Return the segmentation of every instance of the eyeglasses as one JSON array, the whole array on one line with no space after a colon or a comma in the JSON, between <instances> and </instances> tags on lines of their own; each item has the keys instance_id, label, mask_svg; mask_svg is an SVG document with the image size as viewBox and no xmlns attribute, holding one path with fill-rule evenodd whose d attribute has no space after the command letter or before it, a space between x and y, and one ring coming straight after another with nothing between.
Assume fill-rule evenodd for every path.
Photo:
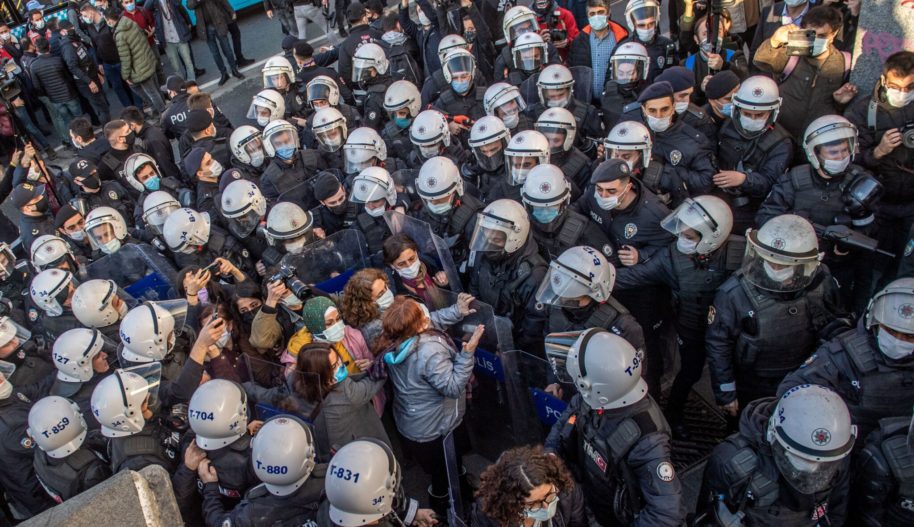
<instances>
[{"instance_id":1,"label":"eyeglasses","mask_svg":"<svg viewBox=\"0 0 914 527\"><path fill-rule=\"evenodd\" d=\"M525 502L525 508L531 511L537 511L542 509L547 508L558 498L558 490L553 486L549 494L542 500L534 502Z\"/></svg>"}]
</instances>

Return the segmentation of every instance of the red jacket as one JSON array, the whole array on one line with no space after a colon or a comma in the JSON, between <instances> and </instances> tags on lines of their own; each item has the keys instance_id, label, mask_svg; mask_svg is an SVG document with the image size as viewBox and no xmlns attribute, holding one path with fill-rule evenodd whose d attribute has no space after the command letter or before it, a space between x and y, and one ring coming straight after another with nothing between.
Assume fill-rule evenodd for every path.
<instances>
[{"instance_id":1,"label":"red jacket","mask_svg":"<svg viewBox=\"0 0 914 527\"><path fill-rule=\"evenodd\" d=\"M123 16L129 18L139 26L147 35L150 46L155 46L155 35L154 31L155 27L155 22L151 13L143 7L137 5L133 12L122 10Z\"/></svg>"},{"instance_id":2,"label":"red jacket","mask_svg":"<svg viewBox=\"0 0 914 527\"><path fill-rule=\"evenodd\" d=\"M546 28L545 20L541 17L537 20L542 30L551 29L564 29L567 34L567 38L563 47L559 47L557 42L551 42L558 50L563 60L567 58L571 43L577 36L579 32L574 16L568 9L558 6L555 10L558 14L552 27Z\"/></svg>"}]
</instances>

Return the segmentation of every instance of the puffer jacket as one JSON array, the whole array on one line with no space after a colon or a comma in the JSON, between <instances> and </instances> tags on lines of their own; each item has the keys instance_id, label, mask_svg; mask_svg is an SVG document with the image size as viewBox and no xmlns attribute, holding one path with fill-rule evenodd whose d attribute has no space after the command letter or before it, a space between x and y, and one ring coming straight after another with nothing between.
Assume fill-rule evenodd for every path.
<instances>
[{"instance_id":1,"label":"puffer jacket","mask_svg":"<svg viewBox=\"0 0 914 527\"><path fill-rule=\"evenodd\" d=\"M115 28L114 37L122 67L121 73L123 78L134 83L140 83L145 81L155 74L158 58L149 44L145 32L134 22L126 17L121 17Z\"/></svg>"},{"instance_id":2,"label":"puffer jacket","mask_svg":"<svg viewBox=\"0 0 914 527\"><path fill-rule=\"evenodd\" d=\"M427 442L447 434L461 423L466 410L466 386L472 373L475 362L474 354L455 349L449 337L437 330L428 330L405 342L397 349L391 351L394 356L405 355L397 364L387 364L388 373L394 387L394 416L397 427L401 434L412 441ZM456 322L462 319L455 306L451 308Z\"/></svg>"},{"instance_id":3,"label":"puffer jacket","mask_svg":"<svg viewBox=\"0 0 914 527\"><path fill-rule=\"evenodd\" d=\"M47 54L41 54L30 64L29 73L34 87L38 94L47 96L53 103L61 103L73 100L77 97L77 92L71 75L62 59L58 56Z\"/></svg>"}]
</instances>

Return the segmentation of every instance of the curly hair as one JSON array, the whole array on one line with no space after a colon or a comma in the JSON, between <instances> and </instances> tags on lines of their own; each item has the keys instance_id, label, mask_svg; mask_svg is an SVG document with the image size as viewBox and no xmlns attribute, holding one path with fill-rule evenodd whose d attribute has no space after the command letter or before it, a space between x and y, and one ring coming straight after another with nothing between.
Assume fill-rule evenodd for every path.
<instances>
[{"instance_id":1,"label":"curly hair","mask_svg":"<svg viewBox=\"0 0 914 527\"><path fill-rule=\"evenodd\" d=\"M389 279L383 271L375 268L367 268L358 271L349 279L343 290L342 299L339 306L343 318L349 326L360 328L381 317L381 311L372 297L372 288L375 281L380 279L389 285Z\"/></svg>"},{"instance_id":2,"label":"curly hair","mask_svg":"<svg viewBox=\"0 0 914 527\"><path fill-rule=\"evenodd\" d=\"M401 343L409 338L419 334L425 321L424 313L417 301L409 297L398 295L392 304L385 312L382 318L382 333L377 340L372 351L375 356Z\"/></svg>"},{"instance_id":3,"label":"curly hair","mask_svg":"<svg viewBox=\"0 0 914 527\"><path fill-rule=\"evenodd\" d=\"M571 477L567 469L558 457L547 454L541 446L524 446L505 451L495 463L486 468L480 476L480 485L476 494L483 512L501 527L512 527L523 523L524 517L525 502L531 490L543 484L555 485L560 495L574 487Z\"/></svg>"}]
</instances>

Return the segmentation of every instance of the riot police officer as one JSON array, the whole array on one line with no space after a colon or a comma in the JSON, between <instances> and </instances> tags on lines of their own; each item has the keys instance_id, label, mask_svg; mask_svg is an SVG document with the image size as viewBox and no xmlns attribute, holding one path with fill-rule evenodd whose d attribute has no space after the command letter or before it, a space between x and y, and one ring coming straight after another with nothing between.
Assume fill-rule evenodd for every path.
<instances>
[{"instance_id":1,"label":"riot police officer","mask_svg":"<svg viewBox=\"0 0 914 527\"><path fill-rule=\"evenodd\" d=\"M131 216L135 206L133 200L119 182L110 180L102 181L98 175L96 165L90 161L83 159L78 159L69 165L68 172L73 184L80 190L74 198L78 204L77 209L88 211L101 206L109 206L119 211L125 218Z\"/></svg>"},{"instance_id":2,"label":"riot police officer","mask_svg":"<svg viewBox=\"0 0 914 527\"><path fill-rule=\"evenodd\" d=\"M143 204L150 193L161 190L167 192L189 206L195 202L194 193L184 181L174 176L163 176L155 160L149 155L142 153L137 153L128 157L124 164L123 172L126 183L139 193L136 202L133 206L132 215L140 224L143 214ZM125 218L131 217L130 213L120 210Z\"/></svg>"},{"instance_id":3,"label":"riot police officer","mask_svg":"<svg viewBox=\"0 0 914 527\"><path fill-rule=\"evenodd\" d=\"M542 305L538 305L535 298L536 289L546 273L547 263L539 253L537 243L530 232L530 222L526 211L520 203L504 198L489 203L477 216L477 223L470 241L470 251L478 253L470 271L469 290L472 295L493 307L496 314L511 319L518 345L535 344L542 333L546 315Z\"/></svg>"},{"instance_id":4,"label":"riot police officer","mask_svg":"<svg viewBox=\"0 0 914 527\"><path fill-rule=\"evenodd\" d=\"M106 255L112 255L118 252L124 246L135 242L128 232L126 222L120 212L113 208L105 206L101 206L90 211L85 220L85 230L91 243Z\"/></svg>"},{"instance_id":5,"label":"riot police officer","mask_svg":"<svg viewBox=\"0 0 914 527\"><path fill-rule=\"evenodd\" d=\"M362 125L378 130L382 128L387 116L383 106L386 89L391 83L389 72L389 62L382 47L377 44L369 42L358 47L352 59L352 71L353 93L355 97L357 106L362 116Z\"/></svg>"},{"instance_id":6,"label":"riot police officer","mask_svg":"<svg viewBox=\"0 0 914 527\"><path fill-rule=\"evenodd\" d=\"M238 179L227 185L221 196L221 211L228 223L228 230L249 252L252 258L259 259L263 252L263 237L261 228L267 209L267 202L256 184L248 180Z\"/></svg>"},{"instance_id":7,"label":"riot police officer","mask_svg":"<svg viewBox=\"0 0 914 527\"><path fill-rule=\"evenodd\" d=\"M265 232L267 240L270 245L279 247L282 253L295 255L300 254L308 244L314 241L313 229L314 225L312 214L292 202L279 202L271 209L267 217Z\"/></svg>"},{"instance_id":8,"label":"riot police officer","mask_svg":"<svg viewBox=\"0 0 914 527\"><path fill-rule=\"evenodd\" d=\"M778 400L766 398L752 402L745 410L739 424L739 432L730 436L713 450L705 470L698 506L708 509L708 525L723 526L736 524L796 527L826 523L833 525L845 525L849 488L850 454L858 435L847 408L838 394L824 387L813 385L801 385L787 392Z\"/></svg>"},{"instance_id":9,"label":"riot police officer","mask_svg":"<svg viewBox=\"0 0 914 527\"><path fill-rule=\"evenodd\" d=\"M410 168L419 169L425 161L436 156L442 156L450 158L456 164L462 164L468 159L470 155L459 142L452 137L448 124L446 116L436 110L425 110L418 114L410 126L410 140L414 147L406 161Z\"/></svg>"},{"instance_id":10,"label":"riot police officer","mask_svg":"<svg viewBox=\"0 0 914 527\"><path fill-rule=\"evenodd\" d=\"M517 86L512 85L505 82L499 82L488 87L484 96L484 108L487 115L497 117L502 120L511 135L521 131L533 129L533 122L525 113L527 105Z\"/></svg>"},{"instance_id":11,"label":"riot police officer","mask_svg":"<svg viewBox=\"0 0 914 527\"><path fill-rule=\"evenodd\" d=\"M30 261L35 271L39 272L51 268L57 268L69 271L78 276L84 276L85 272L84 266L86 262L84 258L78 258L73 252L71 245L62 238L54 235L42 235L33 242L31 249L31 257Z\"/></svg>"},{"instance_id":12,"label":"riot police officer","mask_svg":"<svg viewBox=\"0 0 914 527\"><path fill-rule=\"evenodd\" d=\"M42 329L44 337L52 341L69 328L78 327L79 323L72 311L71 304L72 297L75 292L78 283L73 274L68 271L53 268L41 272L32 279L29 288L31 299L35 306L28 307L28 318L31 323L39 322L38 328Z\"/></svg>"},{"instance_id":13,"label":"riot police officer","mask_svg":"<svg viewBox=\"0 0 914 527\"><path fill-rule=\"evenodd\" d=\"M628 525L679 526L685 516L681 486L670 459L670 432L659 406L647 392L647 384L641 377L643 355L622 338L602 329L594 328L583 331L570 347L552 344L547 336L547 352L555 374L562 381L573 382L578 391L551 430L545 442L546 450L565 460L583 489L586 501L598 522L604 525L624 524Z\"/></svg>"},{"instance_id":14,"label":"riot police officer","mask_svg":"<svg viewBox=\"0 0 914 527\"><path fill-rule=\"evenodd\" d=\"M53 344L52 352L53 362L57 370L56 375L51 379L45 379L42 387L48 394L67 398L77 404L83 415L91 412L90 399L94 388L110 369L109 360L112 364L117 358L116 343L95 329L75 328L62 333ZM97 430L99 426L96 420L91 420L88 424L90 430Z\"/></svg>"},{"instance_id":15,"label":"riot police officer","mask_svg":"<svg viewBox=\"0 0 914 527\"><path fill-rule=\"evenodd\" d=\"M521 190L528 175L533 168L539 165L549 163L551 158L549 140L541 133L533 130L521 131L509 139L508 143L504 150L504 162L505 166L504 175L491 184L487 193L483 195L484 201L491 203L497 200L506 199L521 201ZM486 148L480 147L480 154L483 154Z\"/></svg>"},{"instance_id":16,"label":"riot police officer","mask_svg":"<svg viewBox=\"0 0 914 527\"><path fill-rule=\"evenodd\" d=\"M669 82L674 89L674 108L676 113L683 121L703 134L709 141L713 141L718 135L718 125L706 111L691 101L691 97L695 91L695 74L690 70L682 66L672 66L659 75L655 80Z\"/></svg>"},{"instance_id":17,"label":"riot police officer","mask_svg":"<svg viewBox=\"0 0 914 527\"><path fill-rule=\"evenodd\" d=\"M218 226L212 225L208 214L199 212L189 208L181 208L169 215L163 226L163 236L179 269L193 264L201 268L207 267L217 258L224 258L247 275L252 276L255 271L251 255L247 248L236 238Z\"/></svg>"},{"instance_id":18,"label":"riot police officer","mask_svg":"<svg viewBox=\"0 0 914 527\"><path fill-rule=\"evenodd\" d=\"M408 168L403 160L388 155L387 147L382 138L376 130L366 127L362 127L352 131L343 146L342 167L347 182L351 183L352 179L366 168L374 166L384 168L391 174Z\"/></svg>"},{"instance_id":19,"label":"riot police officer","mask_svg":"<svg viewBox=\"0 0 914 527\"><path fill-rule=\"evenodd\" d=\"M665 206L677 207L688 195L687 187L673 168L668 166L663 159L653 154L653 142L650 132L646 126L636 121L621 121L611 129L603 143L606 159L618 159L624 161L633 175L649 190L655 194Z\"/></svg>"},{"instance_id":20,"label":"riot police officer","mask_svg":"<svg viewBox=\"0 0 914 527\"><path fill-rule=\"evenodd\" d=\"M785 378L778 388L778 393L782 393L799 384L814 383L834 389L843 397L863 437L878 426L879 419L901 415L909 412L914 402L914 365L910 360L914 353L914 322L909 316L908 305L914 297L914 278L902 278L892 282L874 296L864 317L860 318L856 327L842 332L818 348L815 354L803 365Z\"/></svg>"},{"instance_id":21,"label":"riot police officer","mask_svg":"<svg viewBox=\"0 0 914 527\"><path fill-rule=\"evenodd\" d=\"M502 22L502 28L507 45L501 51L495 61L494 76L494 81L503 81L518 87L535 72L539 71L544 64L558 64L562 59L553 45L546 43L539 34L540 30L536 14L526 6L518 5L506 10ZM531 37L522 37L529 33Z\"/></svg>"},{"instance_id":22,"label":"riot police officer","mask_svg":"<svg viewBox=\"0 0 914 527\"><path fill-rule=\"evenodd\" d=\"M573 114L564 108L549 108L538 117L534 126L535 130L543 134L550 141L550 163L560 168L572 186L572 200L576 200L589 181L591 170L591 159L575 146L578 136L577 131L577 125Z\"/></svg>"},{"instance_id":23,"label":"riot police officer","mask_svg":"<svg viewBox=\"0 0 914 527\"><path fill-rule=\"evenodd\" d=\"M277 120L286 119L286 105L282 94L275 90L271 89L264 89L253 96L246 117L251 120L256 121L256 123L261 129L271 122Z\"/></svg>"},{"instance_id":24,"label":"riot police officer","mask_svg":"<svg viewBox=\"0 0 914 527\"><path fill-rule=\"evenodd\" d=\"M748 248L743 266L720 287L709 311L706 344L712 385L717 402L733 417L752 400L773 395L784 376L798 367L814 351L818 333L838 315L838 292L827 268L820 266L817 238L811 224L800 216L782 215L772 219L758 230L747 231Z\"/></svg>"},{"instance_id":25,"label":"riot police officer","mask_svg":"<svg viewBox=\"0 0 914 527\"><path fill-rule=\"evenodd\" d=\"M179 140L179 155L185 159L194 148L200 148L210 154L224 167L231 166L231 154L228 143L228 138L231 129L224 129L217 127L217 123L210 111L216 112L211 108L209 109L193 109L188 112L187 123L188 130ZM193 179L193 172L187 172L185 167L185 173L191 183Z\"/></svg>"},{"instance_id":26,"label":"riot police officer","mask_svg":"<svg viewBox=\"0 0 914 527\"><path fill-rule=\"evenodd\" d=\"M605 133L598 111L590 103L575 97L574 88L576 81L569 68L560 64L546 66L538 76L536 82L536 91L539 102L529 106L526 111L531 118L538 119L548 108L564 108L573 115L578 132L574 144L584 151L590 153L594 144L584 138L602 138Z\"/></svg>"},{"instance_id":27,"label":"riot police officer","mask_svg":"<svg viewBox=\"0 0 914 527\"><path fill-rule=\"evenodd\" d=\"M318 110L312 115L310 121L311 133L315 139L318 153L322 157L324 165L330 170L342 170L343 166L342 156L338 155L347 139L349 130L347 126L345 117L336 108L326 107Z\"/></svg>"},{"instance_id":28,"label":"riot police officer","mask_svg":"<svg viewBox=\"0 0 914 527\"><path fill-rule=\"evenodd\" d=\"M352 226L361 209L358 204L351 202L348 198L346 189L333 172L322 172L316 176L313 186L315 199L321 204L311 211L314 221L314 231L320 237L325 237Z\"/></svg>"},{"instance_id":29,"label":"riot police officer","mask_svg":"<svg viewBox=\"0 0 914 527\"><path fill-rule=\"evenodd\" d=\"M336 108L345 117L348 129L354 129L361 126L361 116L355 107L351 106L341 99L340 87L334 79L326 75L319 75L310 80L305 87L306 97L306 107L315 112L323 108L330 107ZM308 112L308 121L313 113Z\"/></svg>"},{"instance_id":30,"label":"riot police officer","mask_svg":"<svg viewBox=\"0 0 914 527\"><path fill-rule=\"evenodd\" d=\"M256 128L246 124L234 129L229 139L229 144L233 156L232 167L242 172L243 178L258 182L265 168L266 162L266 154L264 150L261 131Z\"/></svg>"},{"instance_id":31,"label":"riot police officer","mask_svg":"<svg viewBox=\"0 0 914 527\"><path fill-rule=\"evenodd\" d=\"M804 135L802 146L809 164L797 166L780 176L756 214L756 222L761 225L778 214L793 213L808 218L813 224L821 226L847 225L864 234L870 233L877 227L873 222L882 186L864 168L852 163L856 151L857 133L856 127L843 117L836 115L825 115L811 122ZM825 244L825 261L841 287L842 302L850 309L861 312L870 293L873 278L871 262L864 261L858 252L829 243ZM854 204L848 197L856 194L854 188L870 189Z\"/></svg>"},{"instance_id":32,"label":"riot police officer","mask_svg":"<svg viewBox=\"0 0 914 527\"><path fill-rule=\"evenodd\" d=\"M183 299L157 302L147 302L130 310L121 321L120 336L121 345L118 351L118 359L122 366L160 362L163 379L170 381L176 380L187 360L190 344L184 331L188 306L187 301Z\"/></svg>"},{"instance_id":33,"label":"riot police officer","mask_svg":"<svg viewBox=\"0 0 914 527\"><path fill-rule=\"evenodd\" d=\"M867 527L900 527L914 523L914 511L910 505L914 500L911 484L913 467L910 461L914 440L912 436L911 415L880 419L878 428L864 436L867 442L859 454L855 466L856 476L852 484L851 501L852 522Z\"/></svg>"},{"instance_id":34,"label":"riot police officer","mask_svg":"<svg viewBox=\"0 0 914 527\"><path fill-rule=\"evenodd\" d=\"M220 179L226 167L209 152L202 148L196 147L191 150L184 159L183 164L186 172L195 183L195 195L194 208L209 215L214 222L223 223L223 218L219 207L220 199Z\"/></svg>"},{"instance_id":35,"label":"riot police officer","mask_svg":"<svg viewBox=\"0 0 914 527\"><path fill-rule=\"evenodd\" d=\"M609 60L609 67L608 74L601 99L602 117L605 128L609 129L617 124L621 116L637 108L637 101L640 94L647 85L651 60L645 47L637 42L625 42L616 46Z\"/></svg>"},{"instance_id":36,"label":"riot police officer","mask_svg":"<svg viewBox=\"0 0 914 527\"><path fill-rule=\"evenodd\" d=\"M446 80L442 68L431 72L431 75L426 77L420 89L420 104L425 107L434 102L438 95L450 87L450 82ZM470 51L470 47L465 38L459 34L449 34L441 37L437 49L437 54L439 62L443 65L445 62L445 58L449 53L458 49Z\"/></svg>"},{"instance_id":37,"label":"riot police officer","mask_svg":"<svg viewBox=\"0 0 914 527\"><path fill-rule=\"evenodd\" d=\"M315 205L310 186L306 184L314 174L325 168L322 160L314 150L300 149L299 137L295 126L284 120L276 120L266 126L263 133L263 141L266 154L273 159L264 171L258 184L263 194L271 204L283 200L300 202L304 208L310 208Z\"/></svg>"},{"instance_id":38,"label":"riot police officer","mask_svg":"<svg viewBox=\"0 0 914 527\"><path fill-rule=\"evenodd\" d=\"M781 100L777 84L770 78L763 76L753 76L743 82L732 99L732 118L725 121L717 135L719 139L717 160L720 171L714 176L714 184L724 193L720 195L732 206L734 217L734 232L741 233L754 224L754 214L775 183L791 164L793 153L793 142L789 135L776 121L780 110Z\"/></svg>"},{"instance_id":39,"label":"riot police officer","mask_svg":"<svg viewBox=\"0 0 914 527\"><path fill-rule=\"evenodd\" d=\"M97 329L108 338L117 338L120 322L130 309L136 306L138 302L118 287L114 280L98 279L92 279L81 283L74 293L71 301L73 313L83 326Z\"/></svg>"},{"instance_id":40,"label":"riot police officer","mask_svg":"<svg viewBox=\"0 0 914 527\"><path fill-rule=\"evenodd\" d=\"M644 264L619 268L616 279L616 291L635 291L647 284L664 285L671 289L674 304L675 322L681 366L671 388L666 411L675 437L689 437L683 419L684 407L692 387L701 377L705 362L705 331L707 327L708 312L718 288L730 274L740 268L745 244L738 240L729 240L733 222L729 207L721 199L711 196L699 196L693 199L689 198L660 223L662 227L678 238L664 250L659 251Z\"/></svg>"},{"instance_id":41,"label":"riot police officer","mask_svg":"<svg viewBox=\"0 0 914 527\"><path fill-rule=\"evenodd\" d=\"M644 45L648 52L650 59L650 66L647 81L652 83L664 69L678 64L679 60L677 44L670 39L660 34L661 6L657 0L631 0L626 6L624 15L630 36L619 44L634 42Z\"/></svg>"},{"instance_id":42,"label":"riot police officer","mask_svg":"<svg viewBox=\"0 0 914 527\"><path fill-rule=\"evenodd\" d=\"M208 459L200 460L197 471L203 484L203 512L207 525L227 525L250 526L272 524L318 525L314 522L323 495L327 465L317 463L313 435L308 425L291 415L278 415L266 421L251 442L251 462L243 462L247 467L251 467L261 483L246 492L242 501L231 510L226 510L220 495L220 490L227 475L222 467Z\"/></svg>"},{"instance_id":43,"label":"riot police officer","mask_svg":"<svg viewBox=\"0 0 914 527\"><path fill-rule=\"evenodd\" d=\"M375 253L381 250L385 239L391 235L390 228L384 218L384 213L390 210L399 210L402 214L406 209L402 197L398 194L393 180L388 171L380 167L370 167L363 170L352 181L352 191L348 199L353 203L362 204L362 211L357 215L355 225L364 235L368 245L369 253Z\"/></svg>"},{"instance_id":44,"label":"riot police officer","mask_svg":"<svg viewBox=\"0 0 914 527\"><path fill-rule=\"evenodd\" d=\"M0 318L0 359L11 364L17 368L8 379L13 384L23 387L40 382L54 370L44 337L36 334L33 338L32 333L9 317L4 316Z\"/></svg>"},{"instance_id":45,"label":"riot police officer","mask_svg":"<svg viewBox=\"0 0 914 527\"><path fill-rule=\"evenodd\" d=\"M298 83L296 81L293 68L289 60L277 54L266 61L262 69L263 88L276 90L282 96L284 103L284 112L280 118L294 122L304 127L304 113L305 101L300 92Z\"/></svg>"},{"instance_id":46,"label":"riot police officer","mask_svg":"<svg viewBox=\"0 0 914 527\"><path fill-rule=\"evenodd\" d=\"M388 121L381 131L381 135L385 142L388 152L402 160L407 160L413 148L409 135L410 124L417 117L421 110L421 95L416 86L407 80L399 80L392 83L385 93L384 108L388 115ZM430 83L429 79L426 79L426 84ZM440 70L434 73L439 74Z\"/></svg>"},{"instance_id":47,"label":"riot police officer","mask_svg":"<svg viewBox=\"0 0 914 527\"><path fill-rule=\"evenodd\" d=\"M533 168L527 177L521 192L522 201L530 216L533 236L544 259L549 260L555 259L569 248L586 243L594 247L608 258L614 254L609 240L599 227L586 217L570 208L572 190L571 185L559 168L550 164L542 164Z\"/></svg>"},{"instance_id":48,"label":"riot police officer","mask_svg":"<svg viewBox=\"0 0 914 527\"><path fill-rule=\"evenodd\" d=\"M170 193L163 191L156 191L151 193L143 200L143 207L142 224L143 228L147 233L158 237L162 237L162 229L166 220L170 213L183 207ZM165 245L161 239L152 243L158 247L161 246L164 251Z\"/></svg>"},{"instance_id":49,"label":"riot police officer","mask_svg":"<svg viewBox=\"0 0 914 527\"><path fill-rule=\"evenodd\" d=\"M47 493L55 502L60 503L102 482L112 474L105 458L104 444L92 437L87 437L89 431L80 408L72 401L60 396L49 396L38 400L30 410L28 432L40 449L35 449L34 462L35 473Z\"/></svg>"},{"instance_id":50,"label":"riot police officer","mask_svg":"<svg viewBox=\"0 0 914 527\"><path fill-rule=\"evenodd\" d=\"M460 177L475 189L479 197L483 198L489 194L493 186L505 179L505 153L510 137L510 132L502 120L494 116L488 115L476 121L471 128L468 143L473 156L460 166Z\"/></svg>"},{"instance_id":51,"label":"riot police officer","mask_svg":"<svg viewBox=\"0 0 914 527\"><path fill-rule=\"evenodd\" d=\"M457 48L451 51L445 56L442 65L443 76L449 85L439 94L432 107L450 116L465 116L475 120L485 115L483 102L486 89L485 80L477 68L474 55L469 50Z\"/></svg>"}]
</instances>

